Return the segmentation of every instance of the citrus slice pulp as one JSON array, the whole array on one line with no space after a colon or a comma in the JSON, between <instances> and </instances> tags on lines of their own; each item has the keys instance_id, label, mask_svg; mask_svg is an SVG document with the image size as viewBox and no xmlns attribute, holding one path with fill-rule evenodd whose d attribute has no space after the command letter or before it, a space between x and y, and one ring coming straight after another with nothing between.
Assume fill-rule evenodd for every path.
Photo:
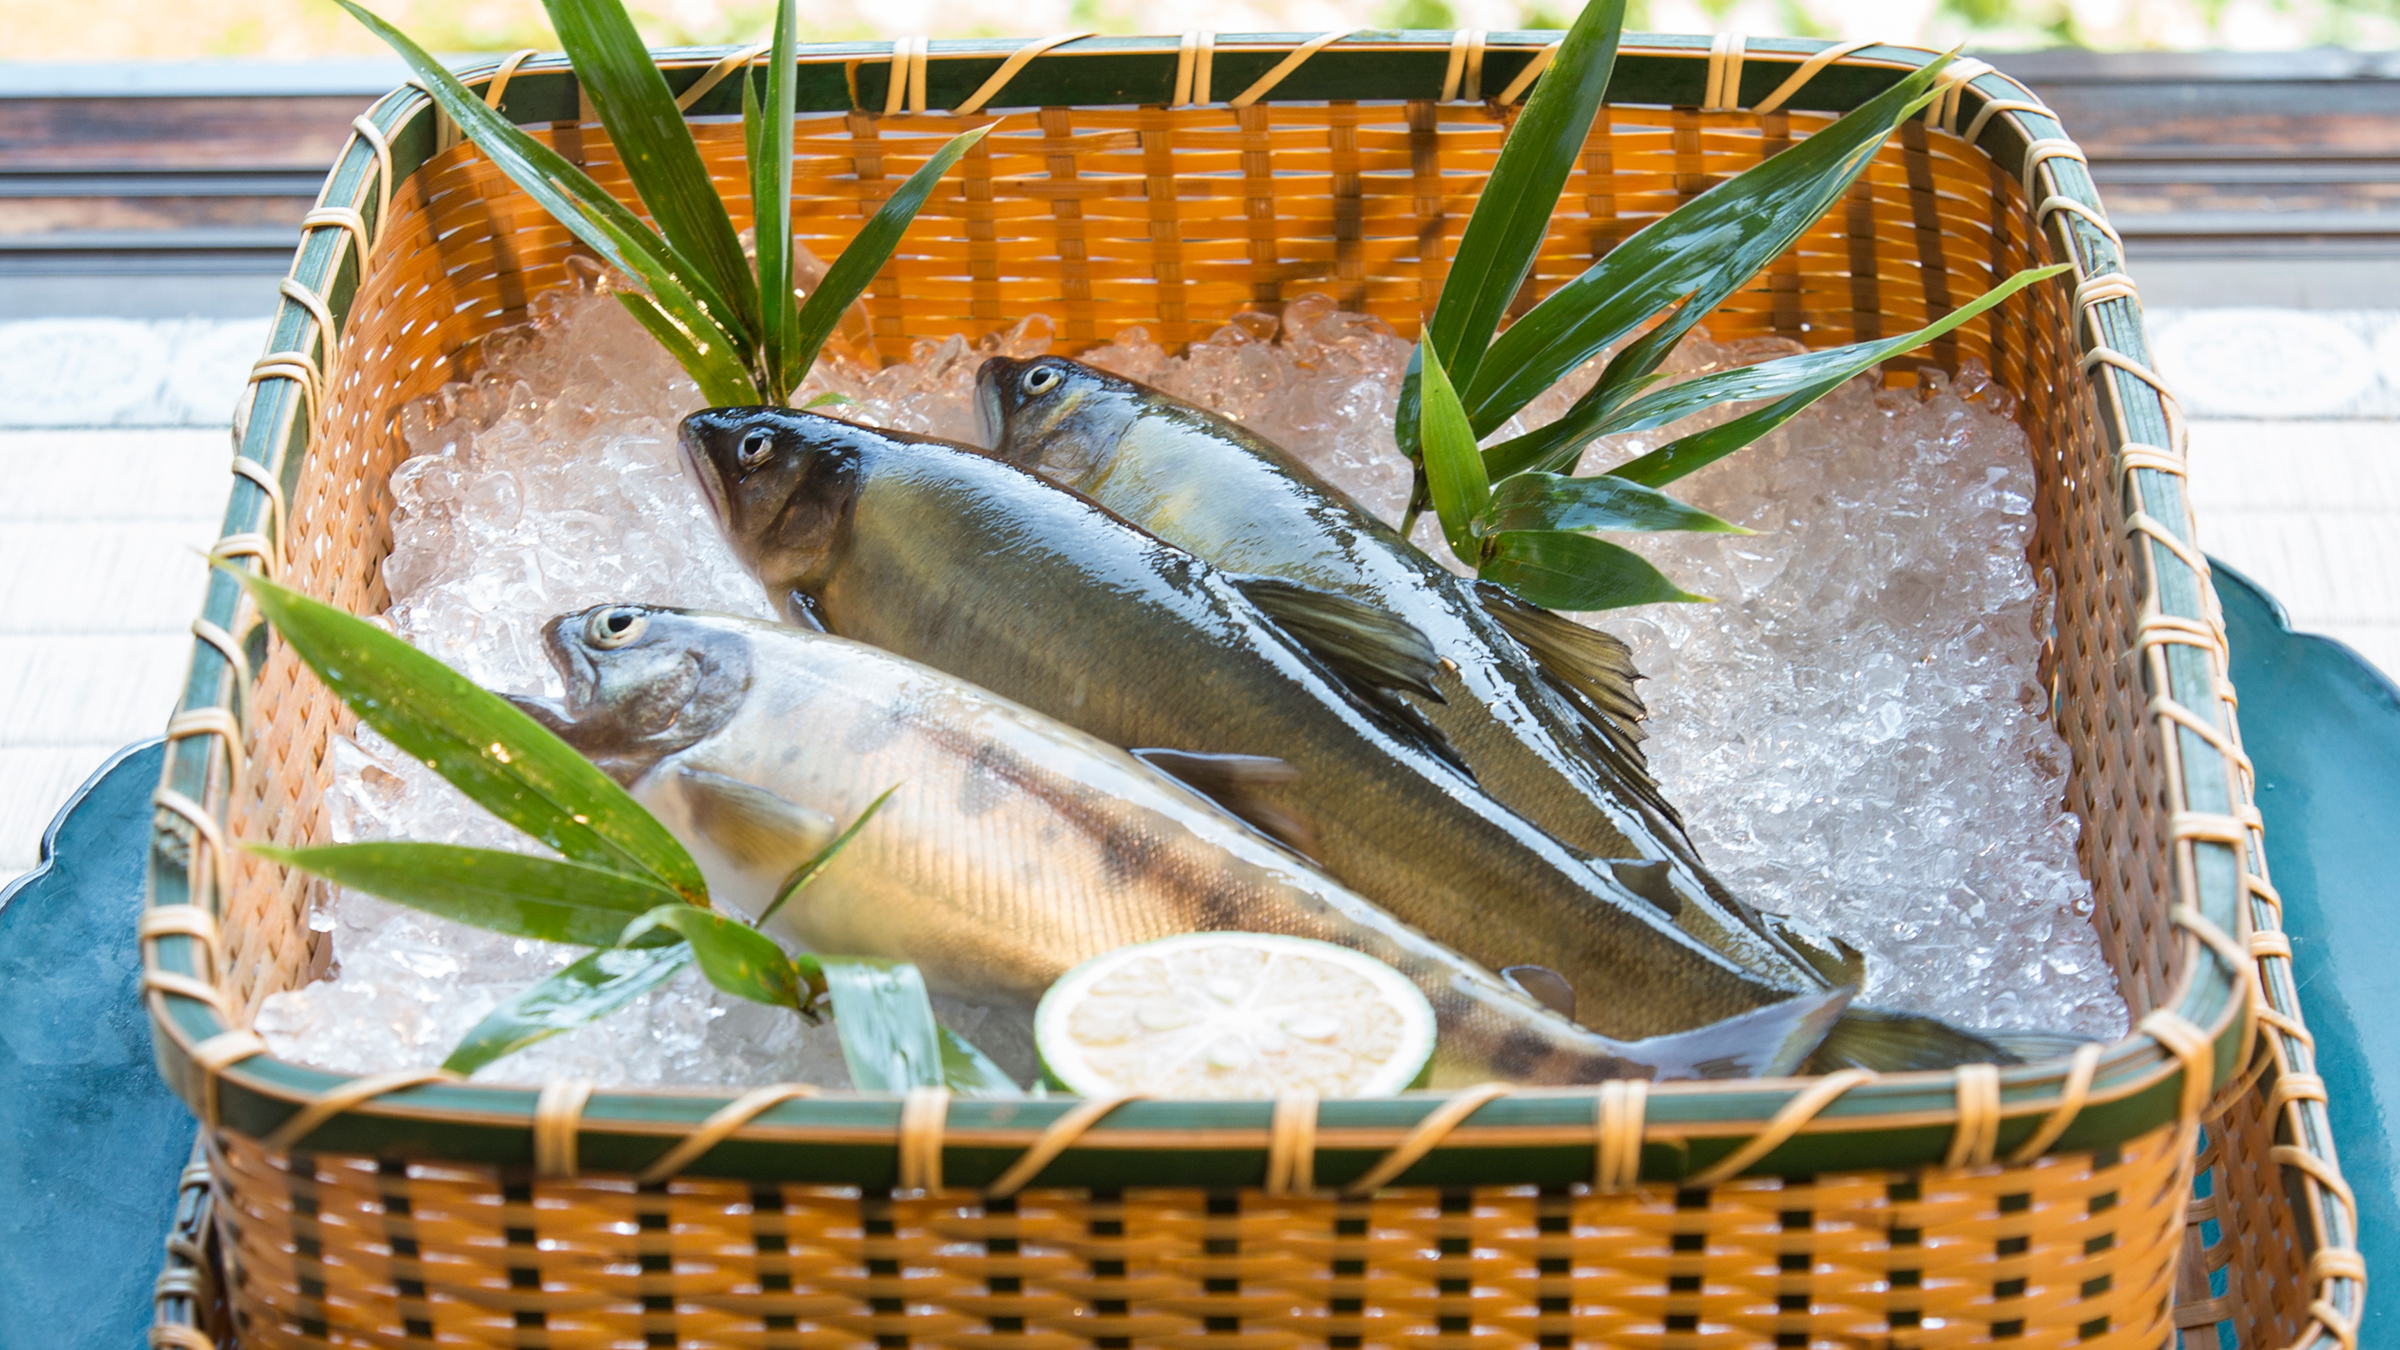
<instances>
[{"instance_id":1,"label":"citrus slice pulp","mask_svg":"<svg viewBox=\"0 0 2400 1350\"><path fill-rule=\"evenodd\" d=\"M1418 1084L1430 1059L1436 1037L1432 1007L1414 984L1380 961L1350 949L1311 939L1240 932L1182 934L1105 952L1068 971L1046 992L1035 1014L1035 1037L1047 1073L1059 1086L1084 1097L1131 1093L1182 1099L1265 1099L1305 1090L1325 1098L1391 1095Z\"/></svg>"}]
</instances>

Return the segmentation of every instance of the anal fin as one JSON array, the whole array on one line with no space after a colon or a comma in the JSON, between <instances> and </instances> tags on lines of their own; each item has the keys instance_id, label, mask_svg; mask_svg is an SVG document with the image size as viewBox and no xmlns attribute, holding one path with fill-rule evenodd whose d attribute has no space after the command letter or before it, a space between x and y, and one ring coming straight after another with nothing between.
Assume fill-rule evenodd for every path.
<instances>
[{"instance_id":1,"label":"anal fin","mask_svg":"<svg viewBox=\"0 0 2400 1350\"><path fill-rule=\"evenodd\" d=\"M1528 964L1503 967L1499 973L1511 987L1570 1021L1574 1020L1576 1005L1575 990L1562 974L1548 967Z\"/></svg>"},{"instance_id":2,"label":"anal fin","mask_svg":"<svg viewBox=\"0 0 2400 1350\"><path fill-rule=\"evenodd\" d=\"M1860 1006L1847 1012L1809 1062L1809 1072L1821 1073L1854 1066L1884 1072L1949 1069L1968 1063L2015 1064L2066 1053L2089 1037L2029 1031L1968 1031L1931 1016Z\"/></svg>"},{"instance_id":3,"label":"anal fin","mask_svg":"<svg viewBox=\"0 0 2400 1350\"><path fill-rule=\"evenodd\" d=\"M1653 1069L1655 1079L1719 1079L1787 1076L1808 1060L1846 1009L1854 991L1845 988L1801 995L1689 1031L1656 1036L1624 1045L1623 1056Z\"/></svg>"},{"instance_id":4,"label":"anal fin","mask_svg":"<svg viewBox=\"0 0 2400 1350\"><path fill-rule=\"evenodd\" d=\"M1314 859L1318 842L1313 825L1303 814L1270 796L1267 789L1288 786L1299 779L1299 769L1284 760L1266 756L1197 753L1160 748L1135 748L1129 753L1212 801L1264 835L1305 858Z\"/></svg>"}]
</instances>

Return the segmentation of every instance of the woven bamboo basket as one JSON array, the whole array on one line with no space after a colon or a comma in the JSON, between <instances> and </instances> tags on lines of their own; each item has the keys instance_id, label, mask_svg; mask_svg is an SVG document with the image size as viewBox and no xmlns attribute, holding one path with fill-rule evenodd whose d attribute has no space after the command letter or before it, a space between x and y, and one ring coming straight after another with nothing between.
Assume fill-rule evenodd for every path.
<instances>
[{"instance_id":1,"label":"woven bamboo basket","mask_svg":"<svg viewBox=\"0 0 2400 1350\"><path fill-rule=\"evenodd\" d=\"M324 953L303 920L304 880L227 848L230 838L319 839L328 741L349 719L215 576L157 802L145 949L160 1065L204 1124L153 1344L583 1346L1366 1346L2159 1346L2176 1330L2214 1328L2221 1346L2352 1346L2364 1278L2260 841L2206 565L2192 544L2175 407L2148 368L2138 300L2078 149L2023 87L1969 60L1818 229L1709 321L1718 339L1773 333L1824 346L1916 327L2020 267L2071 260L2078 281L2035 288L1896 367L1983 361L2019 399L2040 477L2031 561L2058 584L2057 632L2046 659L2103 940L2139 1030L2063 1061L2000 1069L1306 1103L992 1102L844 1094L475 1087L424 1070L350 1079L275 1060L247 1024L263 996L304 983ZM800 236L825 256L946 136L997 118L865 300L881 352L1047 312L1071 352L1139 323L1170 346L1312 290L1413 333L1551 34L1376 34L825 45L802 54L796 212ZM356 612L381 611L400 406L472 371L480 338L524 319L529 297L567 282L574 243L408 88L366 114L312 214L242 420L226 537L215 550ZM1551 230L1528 301L1679 202L1823 125L1930 57L1912 48L1635 36ZM625 180L561 60L525 54L470 76L491 103L622 192ZM660 54L737 220L748 212L735 80L755 51Z\"/></svg>"}]
</instances>

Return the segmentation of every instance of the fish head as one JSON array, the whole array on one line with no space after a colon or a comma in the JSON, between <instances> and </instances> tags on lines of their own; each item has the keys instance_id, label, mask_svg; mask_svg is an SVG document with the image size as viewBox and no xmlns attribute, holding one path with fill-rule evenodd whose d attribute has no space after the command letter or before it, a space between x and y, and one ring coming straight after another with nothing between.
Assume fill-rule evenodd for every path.
<instances>
[{"instance_id":1,"label":"fish head","mask_svg":"<svg viewBox=\"0 0 2400 1350\"><path fill-rule=\"evenodd\" d=\"M515 702L620 781L632 782L663 758L695 744L724 727L741 707L751 684L751 644L745 621L651 605L606 604L554 617L543 629L544 648L567 689L563 702L553 705L520 699Z\"/></svg>"},{"instance_id":2,"label":"fish head","mask_svg":"<svg viewBox=\"0 0 2400 1350\"><path fill-rule=\"evenodd\" d=\"M980 367L977 379L977 408L982 437L996 457L1071 487L1088 490L1105 473L1128 426L1143 410L1142 398L1156 394L1140 384L1062 357L1025 358L991 357Z\"/></svg>"},{"instance_id":3,"label":"fish head","mask_svg":"<svg viewBox=\"0 0 2400 1350\"><path fill-rule=\"evenodd\" d=\"M702 410L683 419L678 436L687 467L699 483L713 515L739 560L774 591L805 587L831 558L857 489L863 450L879 433L834 418L780 407L727 407Z\"/></svg>"}]
</instances>

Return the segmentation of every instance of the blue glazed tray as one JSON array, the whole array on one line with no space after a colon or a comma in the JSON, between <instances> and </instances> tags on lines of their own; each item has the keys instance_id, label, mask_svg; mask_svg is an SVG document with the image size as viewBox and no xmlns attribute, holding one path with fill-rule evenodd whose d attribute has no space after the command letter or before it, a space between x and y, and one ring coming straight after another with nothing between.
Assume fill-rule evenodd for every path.
<instances>
[{"instance_id":1,"label":"blue glazed tray","mask_svg":"<svg viewBox=\"0 0 2400 1350\"><path fill-rule=\"evenodd\" d=\"M145 852L150 826L149 796L162 774L163 742L149 741L120 752L76 793L44 836L41 865L0 893L0 1142L0 1350L140 1346L151 1319L151 1290L194 1130L192 1117L158 1077L139 989L142 968L134 931L145 900Z\"/></svg>"},{"instance_id":2,"label":"blue glazed tray","mask_svg":"<svg viewBox=\"0 0 2400 1350\"><path fill-rule=\"evenodd\" d=\"M150 1288L193 1129L189 1115L157 1078L135 992L141 971L133 933L143 897L142 850L162 758L157 741L125 750L78 792L44 838L43 865L0 893L0 1136L13 1145L0 1153L0 1348L137 1345L150 1318ZM2359 1202L2360 1243L2372 1271L2389 1271L2400 1248L2400 1200L2387 1130L2400 1111L2400 1019L2376 1012L2400 1007L2400 909L2385 848L2400 837L2400 688L2339 642L2291 631L2282 607L2245 577L2221 565L2215 570L2242 702L2243 739L2255 762L2269 853L2332 1100L2337 1147ZM2387 1299L2368 1303L2359 1345L2394 1346L2400 1325ZM2218 1337L2187 1337L2187 1350L2214 1350Z\"/></svg>"},{"instance_id":3,"label":"blue glazed tray","mask_svg":"<svg viewBox=\"0 0 2400 1350\"><path fill-rule=\"evenodd\" d=\"M2254 760L2269 870L2284 901L2283 920L2316 1042L2317 1067L2326 1084L2336 1149L2357 1201L2358 1242L2373 1282L2400 1267L2400 1201L2389 1133L2400 1106L2400 894L2400 868L2389 851L2400 842L2400 688L2350 648L2327 637L2293 632L2281 604L2236 570L2216 563L2214 574L2227 628L2231 678L2241 692L2241 739ZM2366 1302L2357 1345L2379 1349L2400 1344L2400 1319L2388 1294Z\"/></svg>"}]
</instances>

